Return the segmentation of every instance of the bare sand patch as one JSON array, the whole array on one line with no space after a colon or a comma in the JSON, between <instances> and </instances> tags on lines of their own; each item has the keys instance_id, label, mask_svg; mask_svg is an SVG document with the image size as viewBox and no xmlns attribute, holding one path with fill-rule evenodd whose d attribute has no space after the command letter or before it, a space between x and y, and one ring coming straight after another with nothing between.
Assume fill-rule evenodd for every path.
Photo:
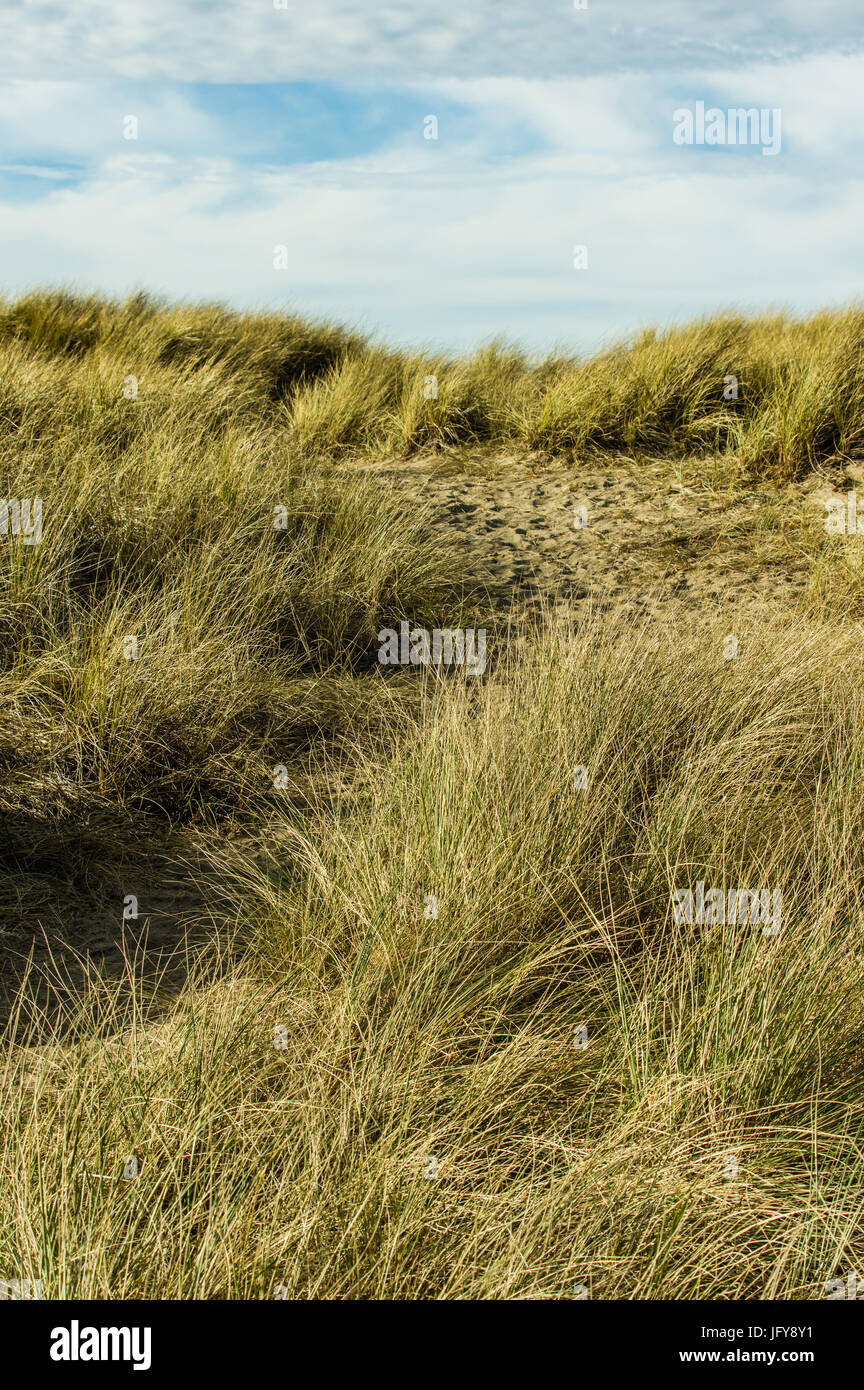
<instances>
[{"instance_id":1,"label":"bare sand patch","mask_svg":"<svg viewBox=\"0 0 864 1390\"><path fill-rule=\"evenodd\" d=\"M699 611L750 613L757 608L792 608L806 591L810 562L806 553L789 538L783 521L802 515L816 489L828 486L820 477L780 489L770 483L718 488L694 479L692 466L684 476L666 462L582 468L560 465L537 466L516 460L454 474L423 460L402 464L379 464L376 468L433 508L432 530L464 550L467 572L478 577L494 607L525 614L549 604L590 605L594 611L619 610L626 614L694 618Z\"/></svg>"}]
</instances>

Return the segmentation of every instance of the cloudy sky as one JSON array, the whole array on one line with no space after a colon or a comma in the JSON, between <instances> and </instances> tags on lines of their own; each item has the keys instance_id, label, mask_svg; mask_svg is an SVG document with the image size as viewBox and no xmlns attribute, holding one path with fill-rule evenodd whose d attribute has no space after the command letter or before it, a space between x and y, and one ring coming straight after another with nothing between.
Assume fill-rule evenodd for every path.
<instances>
[{"instance_id":1,"label":"cloudy sky","mask_svg":"<svg viewBox=\"0 0 864 1390\"><path fill-rule=\"evenodd\" d=\"M464 349L498 334L534 349L589 349L649 323L666 323L722 308L787 307L797 311L861 298L864 245L864 16L860 0L589 0L582 10L570 0L424 0L389 5L378 0L155 0L136 6L112 0L6 0L0 15L0 286L7 295L35 285L60 284L118 294L141 286L172 298L218 300L244 307L287 307L367 329L387 341ZM782 144L774 158L753 146L676 144L674 112L705 107L780 110ZM576 246L587 247L587 268L573 268ZM276 246L284 247L285 269L273 267Z\"/></svg>"}]
</instances>

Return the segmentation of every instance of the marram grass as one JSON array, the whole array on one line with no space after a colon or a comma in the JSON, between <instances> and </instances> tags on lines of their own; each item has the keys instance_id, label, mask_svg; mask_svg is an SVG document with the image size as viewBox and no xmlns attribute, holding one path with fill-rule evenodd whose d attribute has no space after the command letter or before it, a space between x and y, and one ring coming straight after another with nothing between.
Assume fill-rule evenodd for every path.
<instances>
[{"instance_id":1,"label":"marram grass","mask_svg":"<svg viewBox=\"0 0 864 1390\"><path fill-rule=\"evenodd\" d=\"M194 973L177 999L146 1002L135 981L98 982L57 1020L17 1017L4 1060L0 1266L44 1279L46 1296L98 1298L449 1298L568 1298L583 1285L594 1298L819 1298L836 1272L861 1266L864 1197L861 908L864 733L858 640L824 628L746 631L737 663L719 659L720 630L650 653L638 632L604 626L567 643L547 634L480 686L444 682L365 754L362 800L308 820L271 812L266 858L230 853L223 863L241 955ZM768 883L783 890L783 930L768 936L759 925L676 925L672 891L700 880L720 885ZM587 786L574 789L572 765L587 767ZM141 1165L135 1181L122 1177L130 1155Z\"/></svg>"},{"instance_id":2,"label":"marram grass","mask_svg":"<svg viewBox=\"0 0 864 1390\"><path fill-rule=\"evenodd\" d=\"M578 457L609 451L651 454L718 452L762 476L793 479L818 461L857 449L864 438L864 308L824 311L800 320L781 314L747 317L731 313L660 331L650 329L585 359L558 353L536 360L515 347L495 342L464 358L394 351L346 330L285 315L233 313L219 306L165 306L141 293L122 304L60 292L42 292L0 307L0 340L4 360L0 388L0 410L6 426L6 457L14 456L19 474L59 447L64 470L91 472L93 456L110 460L119 486L138 469L143 442L155 429L162 485L180 463L199 479L224 433L248 427L274 434L281 448L318 456L397 455L474 443ZM120 389L138 391L135 411Z\"/></svg>"},{"instance_id":3,"label":"marram grass","mask_svg":"<svg viewBox=\"0 0 864 1390\"><path fill-rule=\"evenodd\" d=\"M754 319L726 317L639 338L584 361L559 356L540 362L496 344L464 360L391 352L347 331L294 318L39 293L0 312L3 495L43 500L42 541L0 535L0 925L6 1023L0 1080L0 1277L41 1279L46 1298L560 1299L824 1298L826 1282L864 1263L862 840L864 725L859 628L836 621L738 623L739 658L724 662L722 626L645 631L610 617L522 632L492 624L487 674L384 675L373 657L379 627L475 620L481 599L455 550L430 539L428 510L353 462L475 443L514 453L724 455L744 474L787 479L860 447L862 311ZM209 864L197 887L211 944L183 945L155 978L130 930L121 974L88 962L60 989L49 957L6 950L13 926L54 945L77 924L43 896L46 882L99 881L93 856L115 866L154 825L180 838L181 853ZM780 893L780 931L750 920L679 920L674 895L699 885ZM826 561L818 594L856 588L851 566L839 587Z\"/></svg>"}]
</instances>

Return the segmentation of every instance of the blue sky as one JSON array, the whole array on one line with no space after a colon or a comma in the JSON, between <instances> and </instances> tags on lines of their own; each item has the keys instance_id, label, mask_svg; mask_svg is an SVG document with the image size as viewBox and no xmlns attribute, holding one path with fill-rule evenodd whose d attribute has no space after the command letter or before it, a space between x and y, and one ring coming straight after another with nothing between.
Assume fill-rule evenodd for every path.
<instances>
[{"instance_id":1,"label":"blue sky","mask_svg":"<svg viewBox=\"0 0 864 1390\"><path fill-rule=\"evenodd\" d=\"M402 6L323 0L274 9L274 0L153 0L143 9L85 0L61 7L25 0L0 13L0 284L7 295L35 285L64 284L118 294L143 286L172 298L220 300L242 307L283 307L360 326L392 342L465 349L498 334L541 352L554 345L584 351L650 323L665 323L725 308L787 307L799 311L862 297L864 41L857 0L763 0L759 5L671 0L588 0L588 7L484 1ZM754 147L681 147L672 139L674 111L698 103L780 109L783 146L773 159ZM574 246L588 247L588 269L573 270ZM123 139L124 117L138 118L138 140ZM287 270L272 266L277 244L287 247ZM424 120L437 117L438 140L424 139Z\"/></svg>"}]
</instances>

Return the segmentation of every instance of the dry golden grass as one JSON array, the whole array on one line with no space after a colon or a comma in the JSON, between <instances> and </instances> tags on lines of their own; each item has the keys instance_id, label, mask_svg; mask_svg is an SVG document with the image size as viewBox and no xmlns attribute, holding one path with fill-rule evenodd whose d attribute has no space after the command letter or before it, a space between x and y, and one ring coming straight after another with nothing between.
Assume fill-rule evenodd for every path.
<instances>
[{"instance_id":1,"label":"dry golden grass","mask_svg":"<svg viewBox=\"0 0 864 1390\"><path fill-rule=\"evenodd\" d=\"M864 1262L862 847L864 712L859 628L809 619L742 624L738 659L723 660L723 627L640 629L610 620L495 631L487 675L390 676L374 666L375 631L405 618L429 627L470 621L469 584L451 553L427 539L424 510L377 477L332 467L335 456L507 439L514 449L670 451L713 447L736 468L784 478L860 443L859 310L806 321L716 319L583 362L530 363L506 348L432 365L294 320L37 295L0 314L4 495L44 498L44 537L37 546L0 536L2 912L20 911L28 826L89 826L109 854L156 822L179 828L213 858L213 917L231 921L230 938L188 958L181 990L155 985L130 939L125 975L99 975L46 1004L35 959L10 1006L0 1081L0 1277L42 1278L46 1298L568 1298L585 1285L593 1298L823 1298L825 1281ZM782 926L677 923L672 894L697 883L782 892ZM272 785L273 762L307 770L312 756L318 795L303 803ZM723 402L723 376L737 373L740 403ZM83 871L58 844L57 877ZM127 635L139 636L138 661L123 657ZM219 834L240 820L246 840Z\"/></svg>"}]
</instances>

